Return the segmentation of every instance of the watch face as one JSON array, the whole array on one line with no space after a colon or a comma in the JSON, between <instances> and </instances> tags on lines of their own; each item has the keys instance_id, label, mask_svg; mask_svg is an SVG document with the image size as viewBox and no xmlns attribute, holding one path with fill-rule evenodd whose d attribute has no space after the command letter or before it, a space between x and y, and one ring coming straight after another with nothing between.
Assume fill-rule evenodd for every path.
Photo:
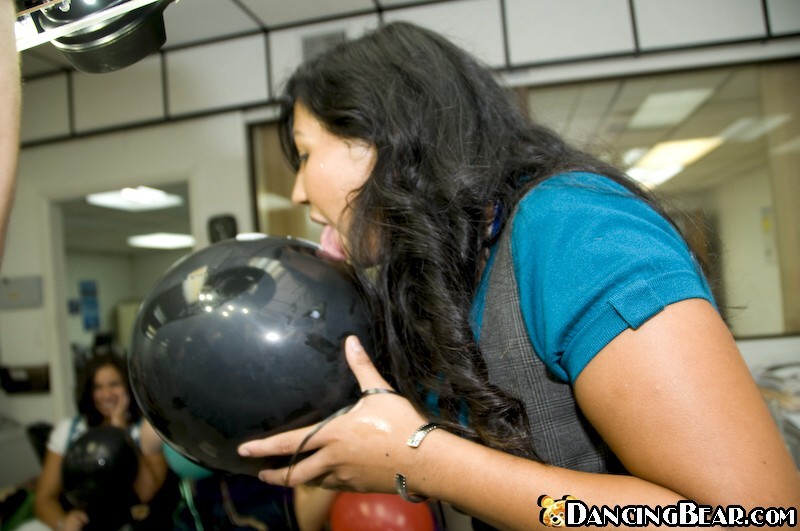
<instances>
[{"instance_id":1,"label":"watch face","mask_svg":"<svg viewBox=\"0 0 800 531\"><path fill-rule=\"evenodd\" d=\"M237 224L235 218L230 215L223 215L210 218L208 224L209 240L213 243L228 239L235 238L237 234Z\"/></svg>"}]
</instances>

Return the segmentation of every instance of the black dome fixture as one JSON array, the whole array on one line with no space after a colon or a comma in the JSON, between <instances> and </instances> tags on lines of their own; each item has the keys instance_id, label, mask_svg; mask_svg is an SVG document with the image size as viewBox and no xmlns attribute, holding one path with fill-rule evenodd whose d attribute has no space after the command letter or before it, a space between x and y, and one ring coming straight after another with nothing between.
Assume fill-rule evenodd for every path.
<instances>
[{"instance_id":1,"label":"black dome fixture","mask_svg":"<svg viewBox=\"0 0 800 531\"><path fill-rule=\"evenodd\" d=\"M172 0L64 0L57 2L37 2L33 0L25 0L24 3L38 32L42 34L53 33L62 34L50 41L77 70L90 73L102 73L115 71L135 63L159 49L167 41L162 12ZM62 30L68 29L68 24L77 29L64 35Z\"/></svg>"}]
</instances>

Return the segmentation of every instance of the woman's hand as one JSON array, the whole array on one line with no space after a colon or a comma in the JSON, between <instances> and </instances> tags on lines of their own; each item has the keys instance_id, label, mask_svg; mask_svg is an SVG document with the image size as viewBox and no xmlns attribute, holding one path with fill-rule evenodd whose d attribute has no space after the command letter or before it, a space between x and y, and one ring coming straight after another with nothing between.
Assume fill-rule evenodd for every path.
<instances>
[{"instance_id":1,"label":"woman's hand","mask_svg":"<svg viewBox=\"0 0 800 531\"><path fill-rule=\"evenodd\" d=\"M309 439L303 450L317 450L313 454L298 463L290 470L286 468L262 470L258 477L268 483L290 486L311 483L327 488L371 492L394 492L395 473L407 470L413 466L413 450L406 445L407 438L427 420L404 398L395 394L379 393L362 397L350 411L332 420ZM293 455L303 440L317 426L311 426L243 444L239 448L240 455L254 457ZM392 389L378 372L356 337L351 335L344 344L348 363L363 391L369 389Z\"/></svg>"},{"instance_id":2,"label":"woman's hand","mask_svg":"<svg viewBox=\"0 0 800 531\"><path fill-rule=\"evenodd\" d=\"M61 525L58 529L61 531L80 531L89 523L89 519L87 515L84 511L73 509L66 513Z\"/></svg>"},{"instance_id":3,"label":"woman's hand","mask_svg":"<svg viewBox=\"0 0 800 531\"><path fill-rule=\"evenodd\" d=\"M130 396L126 392L120 394L117 400L113 404L108 412L110 425L121 428L127 428L129 419L128 416L130 401Z\"/></svg>"}]
</instances>

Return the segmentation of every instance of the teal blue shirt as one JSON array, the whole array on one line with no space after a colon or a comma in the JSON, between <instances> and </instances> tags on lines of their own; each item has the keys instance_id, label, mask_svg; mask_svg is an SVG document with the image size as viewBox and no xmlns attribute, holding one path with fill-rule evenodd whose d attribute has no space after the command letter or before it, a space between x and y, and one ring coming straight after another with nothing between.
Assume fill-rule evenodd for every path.
<instances>
[{"instance_id":1,"label":"teal blue shirt","mask_svg":"<svg viewBox=\"0 0 800 531\"><path fill-rule=\"evenodd\" d=\"M713 302L711 291L695 259L673 226L639 198L617 183L599 175L571 173L553 177L533 188L519 203L512 227L512 256L520 292L521 311L535 351L554 375L563 381L574 382L582 370L600 350L625 329L635 329L670 304L689 298L702 298ZM477 338L481 326L488 273L493 265L493 251L473 303L472 314L473 329Z\"/></svg>"}]
</instances>

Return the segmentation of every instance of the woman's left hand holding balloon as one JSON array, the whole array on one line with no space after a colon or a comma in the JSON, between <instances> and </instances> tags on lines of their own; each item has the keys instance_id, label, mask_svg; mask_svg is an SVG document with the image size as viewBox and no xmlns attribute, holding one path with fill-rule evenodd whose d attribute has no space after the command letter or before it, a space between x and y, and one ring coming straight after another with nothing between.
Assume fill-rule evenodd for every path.
<instances>
[{"instance_id":1,"label":"woman's left hand holding balloon","mask_svg":"<svg viewBox=\"0 0 800 531\"><path fill-rule=\"evenodd\" d=\"M332 489L372 492L395 492L395 474L400 473L407 474L419 464L415 462L415 450L406 445L407 438L427 420L405 398L393 393L374 393L362 397L350 411L333 419L310 438L303 450L316 450L313 454L290 468L261 470L259 476L263 481L274 484L292 486L309 483ZM248 442L239 447L239 455L253 457L293 455L307 435L315 429L316 425ZM378 372L356 337L352 336L346 340L345 349L348 362L362 390L375 389L392 390L390 386Z\"/></svg>"}]
</instances>

